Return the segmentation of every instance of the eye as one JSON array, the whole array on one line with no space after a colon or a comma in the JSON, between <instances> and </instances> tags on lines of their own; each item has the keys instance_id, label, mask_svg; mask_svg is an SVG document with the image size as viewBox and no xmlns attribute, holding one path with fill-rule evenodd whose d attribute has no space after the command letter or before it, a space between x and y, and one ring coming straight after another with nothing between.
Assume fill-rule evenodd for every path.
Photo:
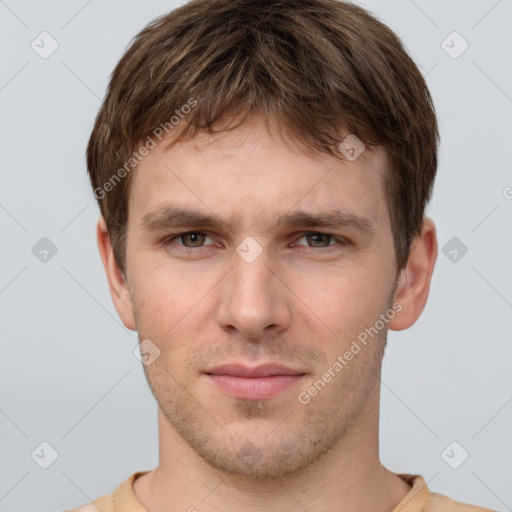
<instances>
[{"instance_id":1,"label":"eye","mask_svg":"<svg viewBox=\"0 0 512 512\"><path fill-rule=\"evenodd\" d=\"M317 232L309 232L307 233L303 233L301 237L298 240L305 238L309 244L314 244L309 248L320 248L329 247L336 244L336 242L343 244L350 243L342 237L335 237L334 235L325 233ZM303 244L296 244L299 245L305 245ZM333 243L328 243L332 241Z\"/></svg>"},{"instance_id":2,"label":"eye","mask_svg":"<svg viewBox=\"0 0 512 512\"><path fill-rule=\"evenodd\" d=\"M167 236L161 243L170 250L192 254L193 253L199 254L197 251L202 248L205 248L212 244L213 240L206 232L198 231L190 231ZM340 250L340 246L347 245L351 243L348 239L327 233L317 232L304 232L299 234L300 236L291 246L306 246L305 250L309 250L320 253L326 253ZM306 243L299 243L301 239L306 239ZM210 244L207 243L207 239L210 239Z\"/></svg>"},{"instance_id":3,"label":"eye","mask_svg":"<svg viewBox=\"0 0 512 512\"><path fill-rule=\"evenodd\" d=\"M204 242L206 238L209 238L207 234L203 232L197 231L188 232L182 233L169 237L164 240L164 244L175 243L184 247L185 248L190 248L190 249L202 247ZM174 242L178 240L184 243Z\"/></svg>"}]
</instances>

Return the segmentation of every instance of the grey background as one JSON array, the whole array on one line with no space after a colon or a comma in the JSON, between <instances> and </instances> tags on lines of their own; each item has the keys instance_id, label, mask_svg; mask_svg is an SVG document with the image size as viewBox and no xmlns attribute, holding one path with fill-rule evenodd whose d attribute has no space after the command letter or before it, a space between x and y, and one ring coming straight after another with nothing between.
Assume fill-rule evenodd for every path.
<instances>
[{"instance_id":1,"label":"grey background","mask_svg":"<svg viewBox=\"0 0 512 512\"><path fill-rule=\"evenodd\" d=\"M179 5L171 1L72 0L62 1L0 1L0 142L0 216L2 243L0 274L1 347L0 368L0 511L54 511L77 506L110 492L134 471L150 469L158 464L156 406L134 352L137 336L122 326L113 307L95 241L95 224L99 214L85 173L85 147L110 74L130 39L151 20ZM512 314L512 187L510 147L512 104L512 1L373 0L363 4L398 33L428 81L438 114L441 132L440 164L433 198L427 213L436 221L440 251L426 309L417 323L407 331L390 332L382 379L381 459L392 471L423 474L431 490L500 511L512 510L512 349L510 329ZM455 440L470 456L458 469L451 469L440 454ZM46 30L60 45L52 55L43 60L30 46ZM58 452L58 459L47 469L42 469L31 456L44 440ZM31 250L45 236L58 248L44 263ZM453 263L453 246L441 250L455 236L468 252ZM457 31L470 45L457 59L447 54L461 51L462 42L450 33ZM458 449L450 453L452 461L460 457Z\"/></svg>"}]
</instances>

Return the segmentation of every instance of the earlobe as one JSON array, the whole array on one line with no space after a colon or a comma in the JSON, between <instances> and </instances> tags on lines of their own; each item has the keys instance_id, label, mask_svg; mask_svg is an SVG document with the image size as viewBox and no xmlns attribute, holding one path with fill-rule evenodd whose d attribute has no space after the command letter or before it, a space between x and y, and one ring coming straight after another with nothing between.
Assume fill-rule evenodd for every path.
<instances>
[{"instance_id":1,"label":"earlobe","mask_svg":"<svg viewBox=\"0 0 512 512\"><path fill-rule=\"evenodd\" d=\"M97 242L100 255L107 277L111 296L115 307L125 327L132 330L136 330L136 327L130 290L126 279L115 259L110 239L104 218L101 215L97 224Z\"/></svg>"},{"instance_id":2,"label":"earlobe","mask_svg":"<svg viewBox=\"0 0 512 512\"><path fill-rule=\"evenodd\" d=\"M436 231L434 222L428 218L424 218L421 233L412 242L407 265L400 273L394 297L394 303L400 304L401 308L399 313L389 323L389 329L397 331L407 329L415 323L423 311L427 301L432 277L438 251Z\"/></svg>"}]
</instances>

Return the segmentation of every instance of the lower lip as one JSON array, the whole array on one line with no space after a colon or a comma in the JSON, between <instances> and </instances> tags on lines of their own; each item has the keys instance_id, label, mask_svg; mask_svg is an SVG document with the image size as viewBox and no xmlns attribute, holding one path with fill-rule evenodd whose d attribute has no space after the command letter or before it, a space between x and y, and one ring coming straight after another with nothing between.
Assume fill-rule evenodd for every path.
<instances>
[{"instance_id":1,"label":"lower lip","mask_svg":"<svg viewBox=\"0 0 512 512\"><path fill-rule=\"evenodd\" d=\"M226 394L238 399L255 400L262 400L272 398L300 381L303 375L279 375L264 377L243 377L228 375L207 375L212 382L222 391Z\"/></svg>"}]
</instances>

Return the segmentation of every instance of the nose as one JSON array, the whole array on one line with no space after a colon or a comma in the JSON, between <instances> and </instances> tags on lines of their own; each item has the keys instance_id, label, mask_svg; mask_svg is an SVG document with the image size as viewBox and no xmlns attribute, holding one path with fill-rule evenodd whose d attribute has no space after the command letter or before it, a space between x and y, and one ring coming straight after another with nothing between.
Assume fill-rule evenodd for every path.
<instances>
[{"instance_id":1,"label":"nose","mask_svg":"<svg viewBox=\"0 0 512 512\"><path fill-rule=\"evenodd\" d=\"M268 336L271 333L276 334L288 328L291 320L291 293L280 278L278 271L273 269L265 251L255 261L247 262L241 257L235 254L233 267L222 281L219 304L216 310L216 319L220 327L227 332L237 331L244 338L253 340Z\"/></svg>"}]
</instances>

